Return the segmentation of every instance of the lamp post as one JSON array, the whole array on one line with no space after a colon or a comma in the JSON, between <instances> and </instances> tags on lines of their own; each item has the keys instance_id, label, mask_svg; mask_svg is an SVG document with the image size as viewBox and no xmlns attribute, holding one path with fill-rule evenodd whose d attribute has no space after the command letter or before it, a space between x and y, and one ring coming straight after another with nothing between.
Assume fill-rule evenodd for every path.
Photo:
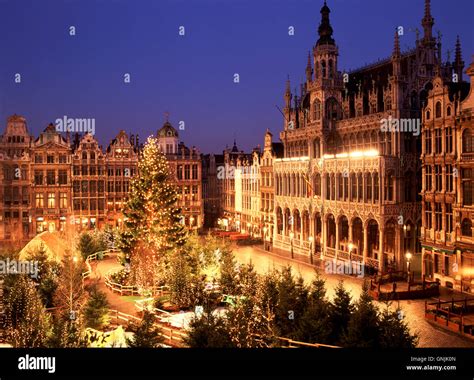
<instances>
[{"instance_id":1,"label":"lamp post","mask_svg":"<svg viewBox=\"0 0 474 380\"><path fill-rule=\"evenodd\" d=\"M70 262L70 274L69 272L70 278L70 292L69 296L70 306L70 314L69 316L72 321L75 321L75 313L73 309L73 277L74 279L73 270L73 266L75 272L75 266L78 261L78 258L74 255L71 261Z\"/></svg>"},{"instance_id":2,"label":"lamp post","mask_svg":"<svg viewBox=\"0 0 474 380\"><path fill-rule=\"evenodd\" d=\"M410 263L412 256L413 255L409 252L407 252L405 256L407 260L407 282L409 285L410 281Z\"/></svg>"},{"instance_id":3,"label":"lamp post","mask_svg":"<svg viewBox=\"0 0 474 380\"><path fill-rule=\"evenodd\" d=\"M311 264L313 264L313 236L309 236L308 241L309 239L309 244L310 260Z\"/></svg>"},{"instance_id":4,"label":"lamp post","mask_svg":"<svg viewBox=\"0 0 474 380\"><path fill-rule=\"evenodd\" d=\"M266 250L266 240L267 236L266 235L267 231L267 227L265 225L263 228L263 238L264 246L264 250Z\"/></svg>"},{"instance_id":5,"label":"lamp post","mask_svg":"<svg viewBox=\"0 0 474 380\"><path fill-rule=\"evenodd\" d=\"M290 232L290 246L291 258L294 258L293 245L294 233L292 232Z\"/></svg>"}]
</instances>

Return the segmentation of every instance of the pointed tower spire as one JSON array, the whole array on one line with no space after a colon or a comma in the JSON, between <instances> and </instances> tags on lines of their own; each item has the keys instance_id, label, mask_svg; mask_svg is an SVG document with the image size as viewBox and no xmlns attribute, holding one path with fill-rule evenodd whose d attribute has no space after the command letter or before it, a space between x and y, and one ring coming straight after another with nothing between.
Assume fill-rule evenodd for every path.
<instances>
[{"instance_id":1,"label":"pointed tower spire","mask_svg":"<svg viewBox=\"0 0 474 380\"><path fill-rule=\"evenodd\" d=\"M291 96L290 81L289 74L286 83L286 88L284 97L285 103L285 108L288 108L288 110L291 106Z\"/></svg>"},{"instance_id":2,"label":"pointed tower spire","mask_svg":"<svg viewBox=\"0 0 474 380\"><path fill-rule=\"evenodd\" d=\"M325 0L323 6L320 11L321 15L321 22L318 29L319 38L317 42L317 46L322 45L320 44L327 45L335 45L334 39L332 38L333 30L330 24L330 17L329 19L330 10Z\"/></svg>"},{"instance_id":3,"label":"pointed tower spire","mask_svg":"<svg viewBox=\"0 0 474 380\"><path fill-rule=\"evenodd\" d=\"M434 24L434 20L431 14L431 5L430 0L425 0L425 9L424 16L422 20L422 24L424 31L424 41L428 41L432 39L432 28Z\"/></svg>"},{"instance_id":4,"label":"pointed tower spire","mask_svg":"<svg viewBox=\"0 0 474 380\"><path fill-rule=\"evenodd\" d=\"M311 59L311 55L309 50L308 53L308 57L306 69L306 78L307 82L311 82L312 78L312 72Z\"/></svg>"},{"instance_id":5,"label":"pointed tower spire","mask_svg":"<svg viewBox=\"0 0 474 380\"><path fill-rule=\"evenodd\" d=\"M462 60L462 56L461 45L459 35L457 37L455 49L455 55L454 66L455 72L458 76L458 80L461 80L462 78L463 71L464 67L464 61Z\"/></svg>"},{"instance_id":6,"label":"pointed tower spire","mask_svg":"<svg viewBox=\"0 0 474 380\"><path fill-rule=\"evenodd\" d=\"M394 46L393 50L392 57L397 58L401 57L400 44L398 29L396 27L395 31L394 42Z\"/></svg>"}]
</instances>

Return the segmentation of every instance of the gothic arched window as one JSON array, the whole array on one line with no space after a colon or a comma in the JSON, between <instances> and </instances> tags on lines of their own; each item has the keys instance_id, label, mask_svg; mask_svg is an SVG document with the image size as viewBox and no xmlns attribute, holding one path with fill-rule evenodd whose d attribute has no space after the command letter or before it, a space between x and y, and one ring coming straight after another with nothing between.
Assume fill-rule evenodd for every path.
<instances>
[{"instance_id":1,"label":"gothic arched window","mask_svg":"<svg viewBox=\"0 0 474 380\"><path fill-rule=\"evenodd\" d=\"M337 120L339 117L339 105L336 99L334 98L329 98L326 102L326 117L330 120Z\"/></svg>"},{"instance_id":2,"label":"gothic arched window","mask_svg":"<svg viewBox=\"0 0 474 380\"><path fill-rule=\"evenodd\" d=\"M324 60L321 61L321 66L322 78L326 78L327 74L327 70L326 61Z\"/></svg>"},{"instance_id":3,"label":"gothic arched window","mask_svg":"<svg viewBox=\"0 0 474 380\"><path fill-rule=\"evenodd\" d=\"M313 119L316 120L320 120L321 118L321 103L319 100L315 100L313 104Z\"/></svg>"},{"instance_id":4,"label":"gothic arched window","mask_svg":"<svg viewBox=\"0 0 474 380\"><path fill-rule=\"evenodd\" d=\"M441 102L438 101L436 104L435 109L435 116L436 118L440 118L442 113L441 110Z\"/></svg>"}]
</instances>

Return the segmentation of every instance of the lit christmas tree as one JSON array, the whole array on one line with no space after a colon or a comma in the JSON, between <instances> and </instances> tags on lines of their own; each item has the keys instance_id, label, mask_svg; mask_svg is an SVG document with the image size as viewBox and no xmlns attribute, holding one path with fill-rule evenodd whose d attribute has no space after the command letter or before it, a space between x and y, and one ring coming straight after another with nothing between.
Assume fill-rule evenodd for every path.
<instances>
[{"instance_id":1,"label":"lit christmas tree","mask_svg":"<svg viewBox=\"0 0 474 380\"><path fill-rule=\"evenodd\" d=\"M186 233L181 222L181 211L177 206L177 193L174 185L171 180L167 159L160 149L156 138L149 137L142 152L138 165L138 175L131 180L129 196L123 211L124 217L124 228L121 232L118 241L118 247L127 255L132 256L132 271L136 269L141 273L147 272L134 267L138 267L144 262L148 268L150 264L150 256L154 263L174 250L183 246L186 241ZM149 285L151 278L143 279L143 283L138 285ZM141 260L134 260L133 256L137 256Z\"/></svg>"}]
</instances>

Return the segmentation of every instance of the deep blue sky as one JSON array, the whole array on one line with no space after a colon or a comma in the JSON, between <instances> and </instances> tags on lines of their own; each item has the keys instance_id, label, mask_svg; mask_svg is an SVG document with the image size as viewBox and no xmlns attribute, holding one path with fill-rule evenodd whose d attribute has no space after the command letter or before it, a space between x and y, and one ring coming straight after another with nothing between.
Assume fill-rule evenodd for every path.
<instances>
[{"instance_id":1,"label":"deep blue sky","mask_svg":"<svg viewBox=\"0 0 474 380\"><path fill-rule=\"evenodd\" d=\"M71 117L95 117L97 138L105 147L121 128L128 132L140 134L141 141L161 127L166 110L170 113L170 120L176 127L179 120L185 121L187 129L179 134L188 146L195 145L203 152L219 152L236 137L239 148L247 150L262 143L265 129L269 128L276 138L282 127L282 117L274 105L281 107L286 76L290 75L293 87L303 79L308 50L316 43L322 0L0 0L0 126L3 131L8 116L15 113L26 116L31 133L36 136L47 124L64 115ZM415 35L409 28L421 28L424 6L424 0L328 0L335 39L340 48L339 69L351 69L390 55L392 51L394 27L404 25L406 35L401 39L402 48L413 47ZM435 19L434 30L442 30L444 58L448 49L454 49L456 35L460 34L466 66L470 63L474 48L472 25L474 12L474 0L432 0L432 13ZM14 73L22 73L22 84L14 84ZM131 73L131 84L123 84L123 73ZM185 38L177 35L180 24L186 27ZM69 25L76 26L76 37L69 36ZM233 73L240 73L240 84L233 84ZM289 25L295 26L295 36L288 36Z\"/></svg>"}]
</instances>

